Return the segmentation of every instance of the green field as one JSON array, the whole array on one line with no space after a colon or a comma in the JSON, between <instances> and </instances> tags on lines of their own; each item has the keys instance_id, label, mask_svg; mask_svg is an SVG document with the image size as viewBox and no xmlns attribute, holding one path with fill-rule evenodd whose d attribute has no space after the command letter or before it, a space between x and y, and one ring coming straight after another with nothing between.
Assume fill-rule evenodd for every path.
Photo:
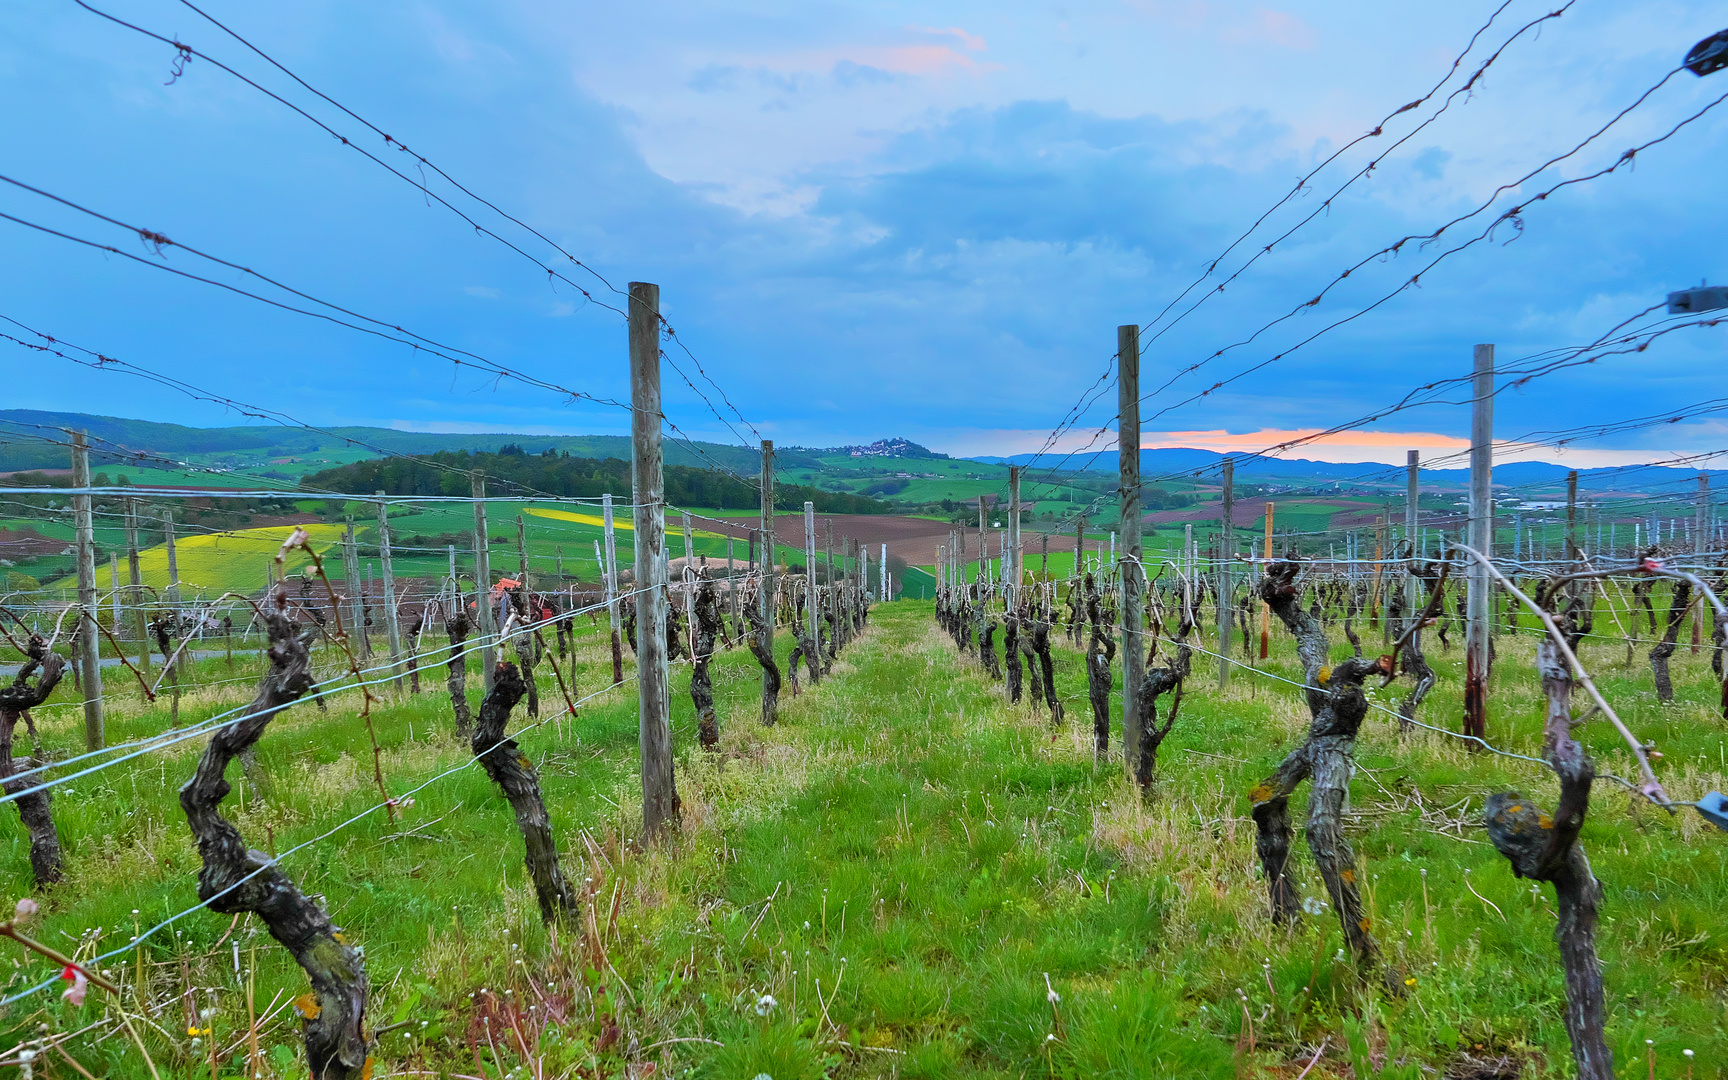
<instances>
[{"instance_id":1,"label":"green field","mask_svg":"<svg viewBox=\"0 0 1728 1080\"><path fill-rule=\"evenodd\" d=\"M602 579L594 545L604 541L599 508L524 501L487 504L490 557L494 572L516 573L522 562L517 549L517 517L523 520L528 565L538 588L553 588L561 581L593 585ZM211 598L230 591L252 594L265 587L266 566L291 529L285 525L205 532L181 526L176 543L176 561L184 599ZM393 571L396 577L442 579L449 569L448 545L436 542L442 536L455 544L459 577L473 579L473 513L469 504L450 503L391 509ZM308 501L301 509L321 513L334 522L353 515L362 552L362 572L379 573L375 503ZM29 559L16 570L36 577L60 600L68 599L75 586L70 555ZM345 578L339 542L344 526L329 522L307 524L332 581ZM96 530L98 590L109 590L109 554L124 554L124 529L105 522ZM166 545L159 542L140 547L143 584L158 592L168 584ZM33 529L45 537L71 542L72 526L51 518L0 519L0 528ZM697 518L692 526L694 554L725 559L728 541ZM615 518L617 557L621 569L633 565L633 528L628 508L620 508ZM668 517L668 550L674 558L685 554L680 514L674 510ZM778 545L778 561L803 565L800 548ZM288 559L291 573L310 563L298 552ZM732 550L739 560L745 559L748 543L736 538ZM693 513L717 518L723 511L696 508ZM122 557L122 583L128 581Z\"/></svg>"},{"instance_id":2,"label":"green field","mask_svg":"<svg viewBox=\"0 0 1728 1080\"><path fill-rule=\"evenodd\" d=\"M674 668L673 720L684 830L647 852L621 842L637 832L635 691L627 686L520 738L541 776L568 871L591 882L600 937L549 936L540 923L508 807L474 768L431 782L395 822L376 811L286 861L284 866L364 949L373 990L369 1027L383 1029L373 1075L625 1075L629 1066L716 1077L1295 1076L1324 1045L1314 1076L1417 1077L1503 1059L1526 1078L1569 1076L1549 893L1516 879L1474 826L1486 793L1516 787L1551 805L1555 782L1543 765L1468 752L1442 734L1401 735L1378 713L1363 728L1348 820L1378 938L1410 992L1389 998L1339 961L1340 931L1326 912L1285 931L1268 922L1245 795L1306 729L1293 688L1239 671L1221 693L1210 660L1198 663L1151 802L1141 806L1113 766L1093 765L1080 657L1063 639L1056 678L1070 715L1060 727L1004 694L933 627L929 603L886 604L822 686L783 700L780 727L756 724L756 665L739 649L716 660L722 753L696 749L686 667ZM1693 814L1669 818L1601 782L1582 838L1605 889L1600 940L1609 995L1609 1037L1623 1075L1653 1075L1685 1077L1682 1047L1712 1076L1728 1051L1722 1018L1728 983L1728 843ZM173 795L199 750L194 740L60 787L53 804L67 853L68 881L46 895L37 935L88 956L192 903L195 853ZM219 1049L219 1077L244 1072L248 983L260 1016L264 1077L304 1075L288 1003L305 978L253 922L196 912L114 962L128 1012L153 1018L141 1035L164 1079L209 1076L208 1042L185 1035L188 986ZM378 802L356 695L340 694L325 715L303 704L274 721L259 749L260 776L227 801L249 842L285 851ZM1678 794L1723 787L1727 739L1705 653L1676 655L1678 706L1652 701L1648 668L1612 639L1587 643L1583 657L1633 730L1663 748L1662 779ZM417 698L391 690L373 710L387 788L405 792L462 761L439 680ZM1528 631L1499 637L1489 739L1508 750L1538 754L1541 716ZM257 659L201 662L180 711L183 724L247 700ZM73 1031L114 1012L118 1004L96 990L81 1009L47 992L10 1009L14 1031ZM135 1046L110 1024L66 1044L95 1075L147 1076ZM44 747L65 755L81 748L82 723L69 684L36 715ZM110 739L162 732L166 713L121 689L111 694ZM510 999L555 1002L559 1021L524 1011L524 1041L487 1039L480 1018ZM1441 679L1422 716L1448 728L1457 718L1460 656L1429 645ZM609 662L592 627L564 672L581 694L604 686ZM1629 774L1628 756L1605 723L1582 729L1601 770ZM31 891L25 845L15 825L4 868L14 896ZM54 974L50 965L19 951L9 993ZM1267 672L1300 678L1287 636L1276 632ZM1299 843L1293 865L1306 896L1325 896ZM334 674L340 659L320 649L316 669ZM542 702L559 695L543 667Z\"/></svg>"}]
</instances>

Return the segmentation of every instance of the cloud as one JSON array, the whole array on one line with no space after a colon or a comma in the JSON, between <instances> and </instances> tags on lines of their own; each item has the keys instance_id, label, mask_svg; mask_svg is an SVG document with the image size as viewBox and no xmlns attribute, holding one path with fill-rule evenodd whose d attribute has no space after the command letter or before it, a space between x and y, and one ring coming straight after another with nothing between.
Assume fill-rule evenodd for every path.
<instances>
[{"instance_id":1,"label":"cloud","mask_svg":"<svg viewBox=\"0 0 1728 1080\"><path fill-rule=\"evenodd\" d=\"M1470 440L1430 431L1352 431L1320 436L1321 429L1261 429L1250 431L1142 431L1141 449L1199 449L1223 454L1258 455L1279 459L1405 465L1408 451L1417 450L1423 468L1467 469ZM1043 452L1042 466L1053 467L1067 455L1114 454L1118 446L1114 429L1086 429L1069 432L1052 444L1045 430L968 428L959 430L934 430L919 437L933 449L959 457L996 456ZM1629 449L1553 445L1497 439L1492 453L1495 465L1529 461L1550 462L1580 469L1665 462L1685 454L1673 444ZM1267 453L1272 447L1298 439L1309 440L1275 453ZM1683 445L1714 445L1684 438Z\"/></svg>"},{"instance_id":2,"label":"cloud","mask_svg":"<svg viewBox=\"0 0 1728 1080\"><path fill-rule=\"evenodd\" d=\"M449 19L466 46L433 47L414 34L374 67L354 66L350 43L384 39L391 16L364 6L328 6L313 27L260 8L260 28L318 86L344 76L370 117L620 286L631 279L660 282L667 318L754 424L788 442L825 446L901 433L950 452L1030 451L1109 366L1118 323L1159 321L1144 337L1145 424L1157 433L1278 433L1316 430L1384 408L1414 386L1467 371L1474 342L1496 342L1504 364L1592 338L1681 285L1721 273L1717 238L1728 214L1713 185L1728 132L1714 113L1612 175L1531 205L1512 244L1481 244L1423 273L1421 284L1348 323L1449 245L1413 245L1358 269L1314 308L1300 307L1338 274L1405 233L1424 233L1623 106L1645 53L1581 8L1498 63L1491 78L1413 142L1389 148L1419 117L1412 112L1320 175L1172 308L1214 257L1337 145L1307 133L1372 122L1445 65L1429 35L1410 53L1402 11L1322 24L1309 54L1268 39L1301 31L1257 14L1229 48L1217 44L1224 5L1206 23L1144 49L1112 24L966 13L924 26L780 8L744 19L697 9L669 16L623 47L582 23L563 36L468 12ZM159 63L84 46L79 19L0 10L0 41L42 41L0 66L19 141L65 148L39 165L41 183L105 209L147 208L152 226L391 323L606 398L628 394L621 321L322 135L287 138L274 105L212 77L163 89ZM493 384L443 361L11 232L0 283L14 309L104 352L166 367L231 394L239 357L276 371L327 365L354 381L338 401L307 386L281 388L281 407L330 424L393 417L503 429L605 430L619 411ZM1677 333L1643 353L1611 357L1507 391L1495 404L1503 439L1697 403L1723 346L1722 328ZM42 363L8 384L17 404L168 416L185 407L115 377ZM1457 400L1398 416L1394 463L1411 432L1455 439L1468 431L1468 406ZM1672 82L1634 117L1645 137L1703 104L1708 81ZM1665 430L1590 443L1587 452L1723 446L1723 435ZM668 412L682 428L730 440L695 395L668 378ZM617 294L489 212L485 219L613 304ZM1334 185L1381 153L1374 173L1334 200ZM1109 392L1079 423L1087 436L1115 410ZM1636 141L1620 131L1578 175ZM1277 91L1283 83L1325 104L1307 112ZM1657 32L1639 30L1660 55L1657 76L1674 62ZM634 95L607 96L628 67ZM1251 255L1256 266L1215 291Z\"/></svg>"},{"instance_id":3,"label":"cloud","mask_svg":"<svg viewBox=\"0 0 1728 1080\"><path fill-rule=\"evenodd\" d=\"M946 45L934 44L905 44L889 46L859 46L845 47L826 53L832 58L827 65L830 69L843 63L875 68L891 73L925 77L960 72L976 73L1000 69L1000 65L981 62Z\"/></svg>"},{"instance_id":4,"label":"cloud","mask_svg":"<svg viewBox=\"0 0 1728 1080\"><path fill-rule=\"evenodd\" d=\"M959 27L940 28L924 26L912 26L907 29L920 33L935 36L951 36L960 41L963 47L971 51L987 51L987 46L985 39L980 35L973 34Z\"/></svg>"},{"instance_id":5,"label":"cloud","mask_svg":"<svg viewBox=\"0 0 1728 1080\"><path fill-rule=\"evenodd\" d=\"M1320 40L1315 30L1295 15L1265 7L1256 10L1248 22L1226 29L1221 38L1227 42L1253 44L1267 44L1286 49L1305 51L1315 49Z\"/></svg>"},{"instance_id":6,"label":"cloud","mask_svg":"<svg viewBox=\"0 0 1728 1080\"><path fill-rule=\"evenodd\" d=\"M895 82L895 75L887 70L867 65L858 64L848 60L842 60L834 66L832 74L836 83L845 87L854 87L868 85L880 85Z\"/></svg>"}]
</instances>

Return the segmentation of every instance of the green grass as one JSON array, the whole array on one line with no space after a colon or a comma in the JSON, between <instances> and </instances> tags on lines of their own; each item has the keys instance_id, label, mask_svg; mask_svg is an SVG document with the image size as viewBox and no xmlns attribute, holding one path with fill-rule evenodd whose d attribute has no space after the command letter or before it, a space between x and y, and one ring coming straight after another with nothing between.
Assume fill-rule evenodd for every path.
<instances>
[{"instance_id":1,"label":"green grass","mask_svg":"<svg viewBox=\"0 0 1728 1080\"><path fill-rule=\"evenodd\" d=\"M1199 661L1150 806L1133 799L1116 766L1093 766L1079 654L1062 646L1057 681L1070 715L1058 729L1026 705L1015 707L932 627L929 603L882 605L823 685L784 701L780 727L757 725L755 663L738 650L716 660L723 753L697 751L685 667L675 669L673 711L685 829L663 846L638 851L635 692L628 686L522 739L539 768L568 871L593 882L598 939L542 930L509 811L482 773L470 768L427 787L398 822L375 813L284 864L367 952L373 1026L408 1021L382 1038L375 1076L419 1067L493 1078L521 1062L509 1041L490 1047L478 1019L491 999L551 1000L565 1021L524 1020L551 1077L581 1066L620 1076L632 1041L668 1076L1186 1077L1295 1076L1324 1039L1329 1047L1312 1076L1345 1076L1353 1047L1396 1050L1387 1077L1511 1054L1529 1077L1569 1076L1550 895L1516 879L1476 826L1485 794L1514 787L1551 805L1553 777L1535 764L1473 753L1439 734L1400 737L1379 713L1364 726L1349 823L1377 932L1391 965L1417 982L1405 999L1386 999L1336 958L1343 941L1330 913L1285 930L1268 923L1245 794L1300 739L1306 719L1292 688L1239 673L1219 692L1211 660ZM1699 1076L1718 1075L1728 979L1728 848L1695 814L1670 818L1600 781L1583 839L1605 891L1600 939L1610 1003L1609 1036L1623 1076L1646 1076L1645 1038L1655 1041L1657 1077L1684 1077L1679 1049L1694 1048ZM190 905L197 859L173 795L195 760L196 744L142 758L61 788L53 805L67 849L68 881L46 895L40 937L89 952L125 945L134 927ZM197 912L141 950L159 1012L146 1040L165 1078L210 1075L184 1031L187 986L226 1049L246 1031L232 943L263 1007L304 991L304 977L254 923ZM251 844L286 849L375 803L369 744L351 693L322 713L300 705L273 723L258 752L268 786L228 805ZM1705 654L1677 656L1678 707L1651 701L1647 664L1624 667L1625 646L1608 640L1585 646L1585 660L1633 729L1661 746L1663 778L1677 796L1721 787L1728 750ZM448 698L389 696L373 711L389 788L402 792L467 756L449 737ZM1537 753L1541 714L1527 634L1498 638L1490 739L1509 749ZM10 1026L74 1030L112 1008L97 990L81 1011L48 994L12 1009ZM124 1037L67 1044L97 1075L146 1075ZM47 743L63 754L78 749L82 721L68 688L37 716ZM1429 646L1442 681L1421 715L1448 728L1459 716L1458 654ZM118 691L109 719L115 741L164 729L165 715ZM280 1014L265 1033L266 1075L290 1076L298 1037ZM610 660L590 631L575 662L579 693L602 686ZM1629 775L1629 756L1600 721L1583 731L1603 770ZM245 699L241 681L188 695L183 722ZM2 871L15 896L30 891L25 846L14 824ZM199 664L198 681L244 677L258 670L253 659ZM18 951L11 990L50 974L50 967ZM1293 864L1306 896L1325 896L1300 839ZM1271 672L1298 674L1287 635L1275 631Z\"/></svg>"}]
</instances>

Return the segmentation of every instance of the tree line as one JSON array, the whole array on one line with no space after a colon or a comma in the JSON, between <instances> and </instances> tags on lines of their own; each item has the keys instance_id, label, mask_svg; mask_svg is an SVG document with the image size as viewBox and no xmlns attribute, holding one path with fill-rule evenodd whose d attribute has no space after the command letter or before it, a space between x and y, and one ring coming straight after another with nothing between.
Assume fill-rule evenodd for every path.
<instances>
[{"instance_id":1,"label":"tree line","mask_svg":"<svg viewBox=\"0 0 1728 1080\"><path fill-rule=\"evenodd\" d=\"M458 451L411 457L395 457L357 462L313 473L302 480L303 487L369 495L380 490L391 496L467 496L470 492L467 470L482 469L498 494L509 489L498 484L559 496L595 498L609 492L626 499L631 491L631 464L616 458L595 459L578 457L550 449L532 456L516 445L505 445L496 453ZM672 505L754 510L761 504L758 486L717 470L670 464L665 467L665 498ZM799 511L807 500L822 514L887 514L895 511L887 502L861 495L826 491L810 486L776 483L776 510Z\"/></svg>"}]
</instances>

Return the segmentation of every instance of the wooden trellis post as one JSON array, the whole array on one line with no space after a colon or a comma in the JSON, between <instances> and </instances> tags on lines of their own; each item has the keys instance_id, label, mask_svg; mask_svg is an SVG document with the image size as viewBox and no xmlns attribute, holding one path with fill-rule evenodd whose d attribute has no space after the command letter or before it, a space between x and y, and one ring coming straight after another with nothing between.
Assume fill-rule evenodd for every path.
<instances>
[{"instance_id":1,"label":"wooden trellis post","mask_svg":"<svg viewBox=\"0 0 1728 1080\"><path fill-rule=\"evenodd\" d=\"M1118 403L1119 484L1121 545L1118 556L1127 562L1118 578L1121 597L1122 667L1121 706L1124 761L1128 776L1143 790L1151 778L1138 767L1141 734L1140 687L1145 671L1144 614L1145 575L1142 567L1139 380L1140 352L1138 323L1118 326Z\"/></svg>"},{"instance_id":2,"label":"wooden trellis post","mask_svg":"<svg viewBox=\"0 0 1728 1080\"><path fill-rule=\"evenodd\" d=\"M988 508L985 496L979 495L977 501L978 523L978 556L979 566L976 580L980 586L981 611L983 605L984 587L990 578L989 569L989 553L987 540L988 518Z\"/></svg>"},{"instance_id":3,"label":"wooden trellis post","mask_svg":"<svg viewBox=\"0 0 1728 1080\"><path fill-rule=\"evenodd\" d=\"M763 630L762 648L771 654L774 643L774 626L776 610L774 493L774 443L770 440L762 440L760 447L760 530L762 538L761 561L761 602ZM768 690L770 675L764 670L764 691Z\"/></svg>"},{"instance_id":4,"label":"wooden trellis post","mask_svg":"<svg viewBox=\"0 0 1728 1080\"><path fill-rule=\"evenodd\" d=\"M613 662L613 686L623 682L621 619L618 596L619 591L613 497L610 493L605 493L602 498L604 544L604 580L605 600L607 604Z\"/></svg>"},{"instance_id":5,"label":"wooden trellis post","mask_svg":"<svg viewBox=\"0 0 1728 1080\"><path fill-rule=\"evenodd\" d=\"M138 535L137 500L129 497L125 502L125 531L127 550L130 604L132 611L134 631L138 639L139 669L147 675L150 669L150 649L146 618Z\"/></svg>"},{"instance_id":6,"label":"wooden trellis post","mask_svg":"<svg viewBox=\"0 0 1728 1080\"><path fill-rule=\"evenodd\" d=\"M1405 511L1405 540L1409 550L1409 560L1404 581L1404 606L1406 617L1414 619L1419 615L1418 579L1415 572L1419 553L1417 545L1419 491L1419 451L1409 450L1407 454L1406 502Z\"/></svg>"},{"instance_id":7,"label":"wooden trellis post","mask_svg":"<svg viewBox=\"0 0 1728 1080\"><path fill-rule=\"evenodd\" d=\"M1009 473L1009 513L1007 539L1007 554L1003 568L1003 579L1007 587L1005 598L1008 607L1011 611L1017 604L1023 577L1021 570L1021 550L1020 519L1022 508L1021 482L1023 469L1019 466L1011 466Z\"/></svg>"},{"instance_id":8,"label":"wooden trellis post","mask_svg":"<svg viewBox=\"0 0 1728 1080\"><path fill-rule=\"evenodd\" d=\"M1218 575L1219 587L1219 601L1217 605L1217 622L1218 680L1220 690L1227 686L1230 663L1228 659L1233 603L1231 575L1231 561L1234 555L1233 538L1233 459L1225 458L1222 468L1221 556Z\"/></svg>"},{"instance_id":9,"label":"wooden trellis post","mask_svg":"<svg viewBox=\"0 0 1728 1080\"><path fill-rule=\"evenodd\" d=\"M92 497L85 493L72 496L75 525L76 574L79 615L75 640L82 693L87 750L99 750L105 746L105 728L99 655L100 631L100 612L96 596ZM72 434L72 484L75 489L88 489L90 485L89 451L86 432L75 430Z\"/></svg>"},{"instance_id":10,"label":"wooden trellis post","mask_svg":"<svg viewBox=\"0 0 1728 1080\"><path fill-rule=\"evenodd\" d=\"M1698 477L1699 488L1693 533L1695 563L1702 569L1708 551L1709 481L1707 474L1701 472ZM1702 634L1704 604L1699 603L1692 609L1691 650L1695 655L1699 652Z\"/></svg>"},{"instance_id":11,"label":"wooden trellis post","mask_svg":"<svg viewBox=\"0 0 1728 1080\"><path fill-rule=\"evenodd\" d=\"M475 549L476 605L479 630L482 642L481 659L484 691L489 694L493 685L496 656L494 637L497 631L496 616L490 601L489 541L485 503L485 478L482 470L473 470L470 475L473 516L473 540ZM462 604L459 590L457 591L457 605Z\"/></svg>"},{"instance_id":12,"label":"wooden trellis post","mask_svg":"<svg viewBox=\"0 0 1728 1080\"><path fill-rule=\"evenodd\" d=\"M394 585L390 528L388 522L388 508L382 497L386 492L378 491L374 493L381 497L378 503L378 522L381 580L388 646L390 651L392 672L395 676L398 689L402 688L403 679L400 670L402 658L402 645Z\"/></svg>"},{"instance_id":13,"label":"wooden trellis post","mask_svg":"<svg viewBox=\"0 0 1728 1080\"><path fill-rule=\"evenodd\" d=\"M1490 344L1475 345L1473 360L1474 364L1471 463L1469 498L1469 546L1491 560L1493 556L1493 507L1491 493L1494 372L1494 346ZM1466 665L1463 734L1481 739L1486 737L1487 696L1491 655L1490 628L1491 579L1486 564L1472 559L1467 571ZM1574 542L1569 519L1567 540Z\"/></svg>"},{"instance_id":14,"label":"wooden trellis post","mask_svg":"<svg viewBox=\"0 0 1728 1080\"><path fill-rule=\"evenodd\" d=\"M804 506L806 572L806 599L809 639L809 649L820 651L818 599L814 568L816 552L814 506L813 501L805 501ZM812 684L819 682L822 665L820 655L811 657L810 671Z\"/></svg>"},{"instance_id":15,"label":"wooden trellis post","mask_svg":"<svg viewBox=\"0 0 1728 1080\"><path fill-rule=\"evenodd\" d=\"M695 646L696 630L695 605L695 584L696 571L691 520L689 511L681 511L681 518L684 561L684 567L680 579L684 600L686 619L687 656L694 658L696 654Z\"/></svg>"},{"instance_id":16,"label":"wooden trellis post","mask_svg":"<svg viewBox=\"0 0 1728 1080\"><path fill-rule=\"evenodd\" d=\"M344 574L344 587L349 610L346 627L351 647L355 650L357 656L364 654L364 640L362 584L356 545L354 521L352 515L346 515L342 550Z\"/></svg>"},{"instance_id":17,"label":"wooden trellis post","mask_svg":"<svg viewBox=\"0 0 1728 1080\"><path fill-rule=\"evenodd\" d=\"M669 686L666 633L667 609L664 521L664 467L661 438L662 419L659 350L660 330L658 285L633 281L629 286L629 351L632 397L633 492L639 710L639 737L645 835L654 839L677 815L669 714Z\"/></svg>"},{"instance_id":18,"label":"wooden trellis post","mask_svg":"<svg viewBox=\"0 0 1728 1080\"><path fill-rule=\"evenodd\" d=\"M1269 499L1265 504L1264 525L1264 558L1269 566L1273 556L1274 503ZM1260 648L1259 659L1264 660L1269 659L1269 644L1270 610L1269 604L1263 600L1261 606L1260 635Z\"/></svg>"}]
</instances>

